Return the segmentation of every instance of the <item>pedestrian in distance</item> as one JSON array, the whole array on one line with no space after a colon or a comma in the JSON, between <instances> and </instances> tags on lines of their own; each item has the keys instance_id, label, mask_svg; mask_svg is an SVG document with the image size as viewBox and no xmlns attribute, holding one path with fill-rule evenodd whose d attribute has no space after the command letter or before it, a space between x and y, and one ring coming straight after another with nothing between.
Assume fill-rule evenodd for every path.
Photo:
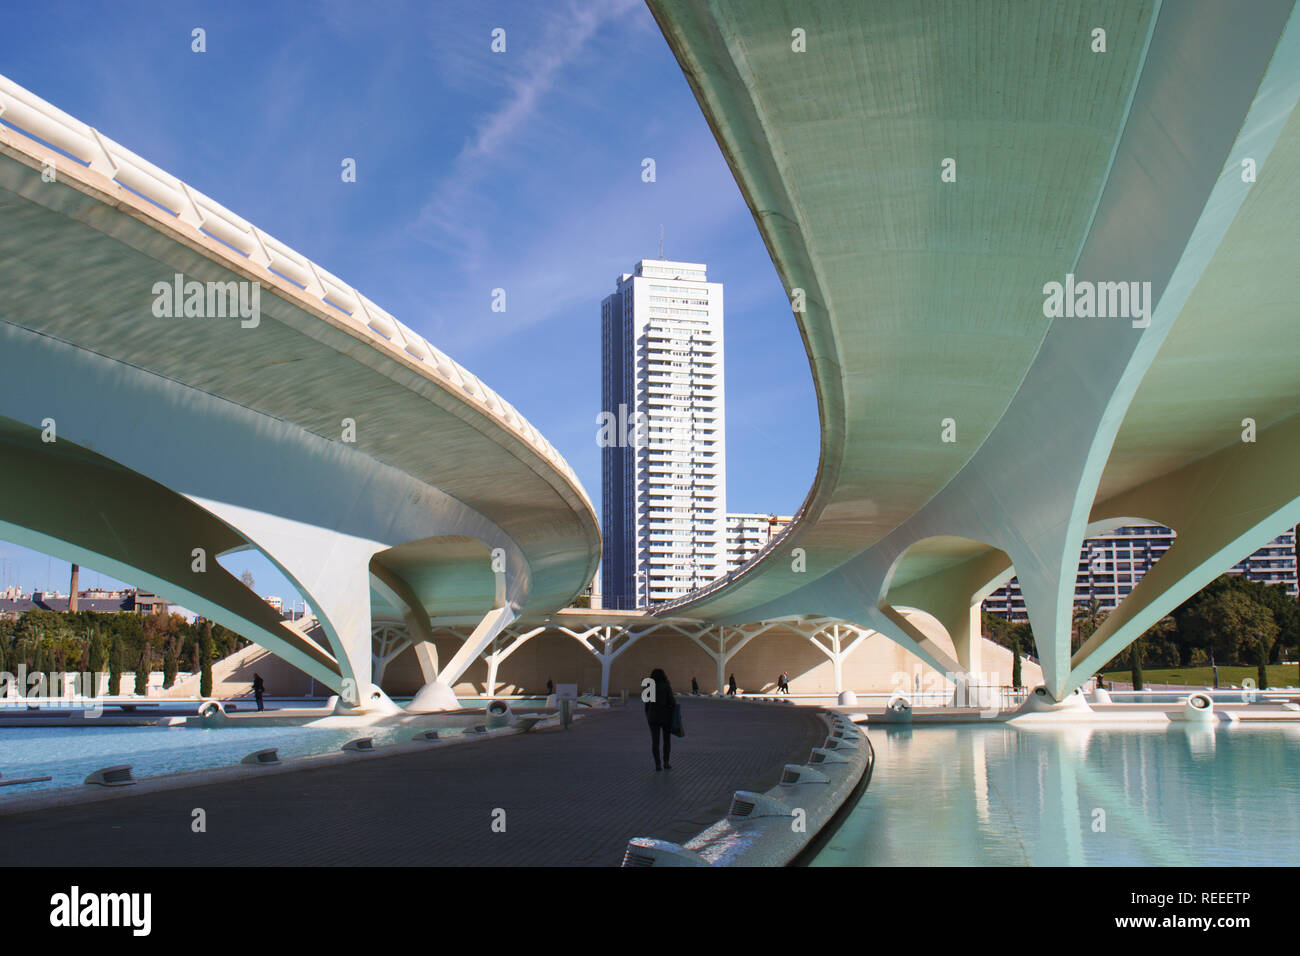
<instances>
[{"instance_id":1,"label":"pedestrian in distance","mask_svg":"<svg viewBox=\"0 0 1300 956\"><path fill-rule=\"evenodd\" d=\"M263 702L264 694L264 682L260 675L255 672L252 687L256 702L257 711L264 711L264 706Z\"/></svg>"},{"instance_id":2,"label":"pedestrian in distance","mask_svg":"<svg viewBox=\"0 0 1300 956\"><path fill-rule=\"evenodd\" d=\"M732 673L729 678L727 696L736 696L737 692L737 686L734 673Z\"/></svg>"},{"instance_id":3,"label":"pedestrian in distance","mask_svg":"<svg viewBox=\"0 0 1300 956\"><path fill-rule=\"evenodd\" d=\"M671 769L670 758L673 714L676 704L672 688L663 669L655 668L651 673L648 683L644 685L643 698L645 702L645 712L650 731L653 757L656 771L663 769ZM662 765L660 754L662 741Z\"/></svg>"},{"instance_id":4,"label":"pedestrian in distance","mask_svg":"<svg viewBox=\"0 0 1300 956\"><path fill-rule=\"evenodd\" d=\"M693 695L699 695L699 687L697 679L693 675L691 683L691 691Z\"/></svg>"}]
</instances>

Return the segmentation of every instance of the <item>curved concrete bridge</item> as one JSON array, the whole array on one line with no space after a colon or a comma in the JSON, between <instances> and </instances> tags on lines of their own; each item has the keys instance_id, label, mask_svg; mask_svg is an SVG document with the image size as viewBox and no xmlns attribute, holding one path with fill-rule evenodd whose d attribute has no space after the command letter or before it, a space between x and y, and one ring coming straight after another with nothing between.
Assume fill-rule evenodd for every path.
<instances>
[{"instance_id":1,"label":"curved concrete bridge","mask_svg":"<svg viewBox=\"0 0 1300 956\"><path fill-rule=\"evenodd\" d=\"M819 402L823 444L815 484L787 533L744 569L646 615L580 614L563 627L600 659L605 682L614 659L641 636L676 627L723 665L747 641L778 623L826 634L835 672L867 633L882 632L940 671L980 682L979 608L984 597L1015 573L1027 602L1048 690L1060 701L1154 622L1233 563L1300 519L1300 394L1293 362L1300 342L1292 280L1300 206L1300 19L1291 0L1261 0L1244 8L1211 0L1056 0L1044 4L821 0L795 12L777 0L649 1L716 135L782 276L806 345ZM11 456L0 505L5 536L155 587L249 636L360 703L384 703L372 674L412 642L429 683L416 706L451 705L450 685L485 652L490 672L591 579L600 549L594 515L573 474L529 426L473 378L348 285L194 190L13 84L0 79L0 117L79 161L12 130L0 130L4 380L0 382L0 454ZM1071 650L1070 624L1079 547L1090 531L1146 521L1174 527L1178 541L1080 650ZM320 642L290 630L211 561L197 573L191 559L255 544L303 589L323 628ZM223 318L206 318L209 283L259 283L258 322L237 296ZM442 669L431 651L429 618L466 636ZM932 614L953 642L950 655L906 610Z\"/></svg>"},{"instance_id":2,"label":"curved concrete bridge","mask_svg":"<svg viewBox=\"0 0 1300 956\"><path fill-rule=\"evenodd\" d=\"M357 707L393 708L372 676L372 624L400 621L418 645L428 684L411 706L424 710L457 705L450 688L475 656L516 617L564 607L592 580L601 547L592 505L571 469L535 429L485 385L351 286L179 180L7 79L0 76L0 187L0 462L0 537L136 582L241 633L307 672ZM250 546L262 549L303 594L320 626L310 632L292 627L217 563L217 556ZM428 643L432 622L471 623L471 637L441 668Z\"/></svg>"},{"instance_id":3,"label":"curved concrete bridge","mask_svg":"<svg viewBox=\"0 0 1300 956\"><path fill-rule=\"evenodd\" d=\"M787 533L747 567L654 611L735 625L822 615L886 634L942 672L979 674L979 611L983 598L1015 574L1025 597L1048 689L1059 701L1170 610L1231 565L1300 520L1300 392L1294 358L1300 348L1294 277L1300 227L1300 18L1291 0L1236 4L1207 0L1057 0L1045 3L822 0L798 7L776 0L649 0L753 213L788 292L808 353L819 403L823 445L815 484ZM1139 522L1169 525L1178 541L1087 642L1072 654L1070 622L1081 542L1090 531ZM905 606L933 614L953 639L955 661L900 612Z\"/></svg>"}]
</instances>

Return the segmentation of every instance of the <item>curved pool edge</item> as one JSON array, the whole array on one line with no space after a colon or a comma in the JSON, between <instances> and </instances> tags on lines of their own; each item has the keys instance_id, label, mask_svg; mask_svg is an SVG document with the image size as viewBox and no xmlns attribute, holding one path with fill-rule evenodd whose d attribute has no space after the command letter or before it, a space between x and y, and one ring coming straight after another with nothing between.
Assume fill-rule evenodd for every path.
<instances>
[{"instance_id":1,"label":"curved pool edge","mask_svg":"<svg viewBox=\"0 0 1300 956\"><path fill-rule=\"evenodd\" d=\"M826 722L828 737L821 747L814 747L804 764L786 764L781 781L761 794L737 789L729 814L680 845L648 838L632 838L625 849L623 867L666 865L742 867L785 867L805 862L831 837L869 785L874 767L875 751L863 729L845 715L819 707L819 716ZM816 782L797 780L800 773Z\"/></svg>"}]
</instances>

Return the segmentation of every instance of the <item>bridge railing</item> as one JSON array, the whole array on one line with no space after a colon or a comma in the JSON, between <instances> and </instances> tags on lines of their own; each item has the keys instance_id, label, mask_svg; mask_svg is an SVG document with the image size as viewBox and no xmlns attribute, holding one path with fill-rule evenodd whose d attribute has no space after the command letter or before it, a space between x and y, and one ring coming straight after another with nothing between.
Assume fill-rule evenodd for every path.
<instances>
[{"instance_id":1,"label":"bridge railing","mask_svg":"<svg viewBox=\"0 0 1300 956\"><path fill-rule=\"evenodd\" d=\"M647 610L652 614L664 614L683 606L700 600L717 591L729 586L739 578L751 572L762 558L778 547L792 531L805 515L807 507L806 500L787 524L774 535L744 564L732 571L674 599L651 604Z\"/></svg>"},{"instance_id":2,"label":"bridge railing","mask_svg":"<svg viewBox=\"0 0 1300 956\"><path fill-rule=\"evenodd\" d=\"M568 478L585 499L580 483L569 464L516 409L456 362L341 279L205 195L4 76L0 74L0 119L19 131L44 142L217 241L247 259L284 278L326 306L361 324L392 350L402 352L424 363L424 367L452 390L469 396L505 425L507 429Z\"/></svg>"}]
</instances>

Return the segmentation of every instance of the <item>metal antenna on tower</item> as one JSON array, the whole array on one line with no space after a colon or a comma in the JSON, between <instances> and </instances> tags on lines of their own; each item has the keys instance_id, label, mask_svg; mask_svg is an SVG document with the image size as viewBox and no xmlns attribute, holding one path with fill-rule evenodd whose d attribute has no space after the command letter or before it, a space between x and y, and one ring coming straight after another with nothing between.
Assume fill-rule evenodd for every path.
<instances>
[{"instance_id":1,"label":"metal antenna on tower","mask_svg":"<svg viewBox=\"0 0 1300 956\"><path fill-rule=\"evenodd\" d=\"M662 223L660 227L659 240L659 258L662 262L664 260L663 251L663 227Z\"/></svg>"}]
</instances>

